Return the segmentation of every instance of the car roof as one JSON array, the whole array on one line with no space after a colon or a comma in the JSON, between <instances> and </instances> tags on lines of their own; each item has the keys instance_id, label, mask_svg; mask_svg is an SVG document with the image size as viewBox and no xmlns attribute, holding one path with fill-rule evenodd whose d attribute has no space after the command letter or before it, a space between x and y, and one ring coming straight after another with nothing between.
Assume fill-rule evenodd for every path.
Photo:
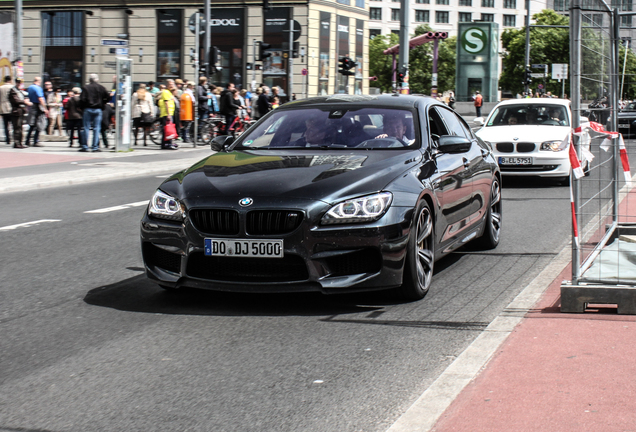
<instances>
[{"instance_id":1,"label":"car roof","mask_svg":"<svg viewBox=\"0 0 636 432\"><path fill-rule=\"evenodd\" d=\"M326 96L315 97L289 102L280 106L277 110L286 109L294 109L312 107L316 108L325 106L332 107L345 106L349 105L358 107L363 104L366 107L389 108L401 108L405 109L419 107L417 106L444 105L432 97L420 95L405 95L397 94L363 95L357 95L337 94Z\"/></svg>"},{"instance_id":2,"label":"car roof","mask_svg":"<svg viewBox=\"0 0 636 432\"><path fill-rule=\"evenodd\" d=\"M570 106L570 100L558 98L524 98L520 99L511 99L499 102L495 108L501 106L511 105L526 104L538 104L543 105L550 104L557 105Z\"/></svg>"}]
</instances>

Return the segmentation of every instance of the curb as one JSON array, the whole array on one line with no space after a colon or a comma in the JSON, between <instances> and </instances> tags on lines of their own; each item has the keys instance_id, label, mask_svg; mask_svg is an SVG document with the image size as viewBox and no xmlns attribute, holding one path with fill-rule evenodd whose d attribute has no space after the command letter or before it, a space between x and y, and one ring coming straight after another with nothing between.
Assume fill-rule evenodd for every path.
<instances>
[{"instance_id":1,"label":"curb","mask_svg":"<svg viewBox=\"0 0 636 432\"><path fill-rule=\"evenodd\" d=\"M549 265L534 278L490 324L422 394L385 432L428 432L436 425L437 421L463 390L487 365L499 348L513 331L524 319L526 315L540 299L550 285L569 264L571 260L571 245L569 240Z\"/></svg>"}]
</instances>

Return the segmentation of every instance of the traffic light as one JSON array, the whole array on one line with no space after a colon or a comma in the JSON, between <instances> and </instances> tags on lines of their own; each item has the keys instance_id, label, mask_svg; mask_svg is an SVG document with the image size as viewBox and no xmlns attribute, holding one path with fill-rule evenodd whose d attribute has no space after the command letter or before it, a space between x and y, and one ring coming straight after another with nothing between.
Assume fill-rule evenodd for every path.
<instances>
[{"instance_id":1,"label":"traffic light","mask_svg":"<svg viewBox=\"0 0 636 432\"><path fill-rule=\"evenodd\" d=\"M524 83L525 85L529 85L532 83L532 79L531 74L532 72L530 68L526 68L525 72Z\"/></svg>"},{"instance_id":2,"label":"traffic light","mask_svg":"<svg viewBox=\"0 0 636 432\"><path fill-rule=\"evenodd\" d=\"M398 84L402 84L404 81L405 74L402 72L398 72L396 75L396 80Z\"/></svg>"},{"instance_id":3,"label":"traffic light","mask_svg":"<svg viewBox=\"0 0 636 432\"><path fill-rule=\"evenodd\" d=\"M339 59L339 73L346 76L350 76L355 74L356 73L350 69L352 69L356 67L357 63L349 58L348 56L341 56Z\"/></svg>"},{"instance_id":4,"label":"traffic light","mask_svg":"<svg viewBox=\"0 0 636 432\"><path fill-rule=\"evenodd\" d=\"M215 46L214 46L210 48L210 50L208 62L212 68L213 67L219 65L220 67L220 53L219 49Z\"/></svg>"},{"instance_id":5,"label":"traffic light","mask_svg":"<svg viewBox=\"0 0 636 432\"><path fill-rule=\"evenodd\" d=\"M264 52L271 47L271 44L268 44L261 41L259 41L258 44L259 45L258 52L258 61L264 61L264 60L272 55L272 53L268 52Z\"/></svg>"}]
</instances>

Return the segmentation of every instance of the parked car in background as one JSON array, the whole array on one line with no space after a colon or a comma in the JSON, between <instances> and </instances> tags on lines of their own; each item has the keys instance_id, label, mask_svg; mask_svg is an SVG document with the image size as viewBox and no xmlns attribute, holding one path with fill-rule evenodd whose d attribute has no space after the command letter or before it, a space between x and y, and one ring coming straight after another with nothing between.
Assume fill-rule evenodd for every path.
<instances>
[{"instance_id":1,"label":"parked car in background","mask_svg":"<svg viewBox=\"0 0 636 432\"><path fill-rule=\"evenodd\" d=\"M618 132L622 133L626 138L631 135L636 134L636 102L631 102L625 106L622 110L618 112Z\"/></svg>"},{"instance_id":2,"label":"parked car in background","mask_svg":"<svg viewBox=\"0 0 636 432\"><path fill-rule=\"evenodd\" d=\"M286 103L261 119L240 137L218 136L211 145L221 150L164 181L155 192L141 222L142 252L147 276L167 290L185 287L242 292L285 292L318 291L326 294L393 288L403 300L422 299L431 285L435 260L475 240L485 249L498 246L502 220L500 172L489 146L475 136L463 119L442 103L432 98L398 94L371 96L336 95Z\"/></svg>"},{"instance_id":3,"label":"parked car in background","mask_svg":"<svg viewBox=\"0 0 636 432\"><path fill-rule=\"evenodd\" d=\"M565 183L569 182L571 167L569 159L569 145L563 145L563 141L572 131L572 116L569 100L540 98L538 99L508 100L499 103L488 116L482 128L477 131L476 135L493 146L493 152L504 175L515 176L530 176L549 177ZM580 141L589 151L590 139L589 134L585 131ZM585 160L582 164L585 172L589 171L589 162Z\"/></svg>"}]
</instances>

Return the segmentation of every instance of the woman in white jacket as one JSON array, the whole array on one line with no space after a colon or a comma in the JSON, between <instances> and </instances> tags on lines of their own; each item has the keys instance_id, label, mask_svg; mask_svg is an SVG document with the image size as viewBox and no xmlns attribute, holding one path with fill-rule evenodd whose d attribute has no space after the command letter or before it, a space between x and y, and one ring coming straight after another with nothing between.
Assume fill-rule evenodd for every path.
<instances>
[{"instance_id":1,"label":"woman in white jacket","mask_svg":"<svg viewBox=\"0 0 636 432\"><path fill-rule=\"evenodd\" d=\"M139 128L143 128L144 133L143 138L143 146L147 145L146 141L150 128L155 120L154 115L154 101L151 93L146 90L146 85L142 83L139 86L138 90L132 96L132 113L134 132L134 145L137 145L138 134Z\"/></svg>"}]
</instances>

